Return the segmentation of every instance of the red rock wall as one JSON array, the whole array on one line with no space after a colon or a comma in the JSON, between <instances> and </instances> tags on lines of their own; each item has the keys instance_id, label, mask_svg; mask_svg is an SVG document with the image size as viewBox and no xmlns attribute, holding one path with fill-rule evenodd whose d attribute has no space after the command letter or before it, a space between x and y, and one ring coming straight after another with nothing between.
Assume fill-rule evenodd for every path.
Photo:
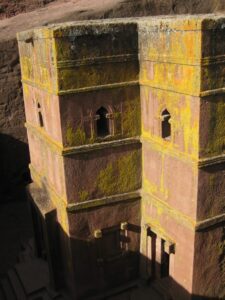
<instances>
[{"instance_id":1,"label":"red rock wall","mask_svg":"<svg viewBox=\"0 0 225 300\"><path fill-rule=\"evenodd\" d=\"M138 274L139 258L138 254L139 250L140 236L140 200L133 200L125 203L115 204L70 214L69 217L72 250L73 254L73 260L72 264L74 269L75 279L75 288L77 293L83 297L99 292L106 291L113 287L137 278ZM101 228L109 228L115 226L120 227L120 223L125 221L129 223L128 232L128 242L127 246L130 251L125 253L119 258L113 257L107 259L107 251L111 251L107 247L113 248L115 246L108 241L103 239L93 239L94 230Z\"/></svg>"},{"instance_id":2,"label":"red rock wall","mask_svg":"<svg viewBox=\"0 0 225 300\"><path fill-rule=\"evenodd\" d=\"M209 230L205 230L196 234L195 243L195 257L194 262L193 285L193 295L197 295L205 299L224 299L225 295L225 231L223 226L213 226Z\"/></svg>"}]
</instances>

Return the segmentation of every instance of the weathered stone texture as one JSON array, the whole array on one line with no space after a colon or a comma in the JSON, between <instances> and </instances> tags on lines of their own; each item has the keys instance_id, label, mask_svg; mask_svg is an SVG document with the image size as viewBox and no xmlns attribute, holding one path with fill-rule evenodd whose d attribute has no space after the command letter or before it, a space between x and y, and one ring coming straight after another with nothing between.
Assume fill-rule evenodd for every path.
<instances>
[{"instance_id":1,"label":"weathered stone texture","mask_svg":"<svg viewBox=\"0 0 225 300\"><path fill-rule=\"evenodd\" d=\"M195 241L195 253L194 264L195 266L193 276L193 293L196 295L200 295L204 300L204 297L211 299L224 299L225 295L225 231L223 226L219 227L215 226L208 230L196 234Z\"/></svg>"},{"instance_id":2,"label":"weathered stone texture","mask_svg":"<svg viewBox=\"0 0 225 300\"><path fill-rule=\"evenodd\" d=\"M223 289L223 282L217 282L217 291L213 291L214 284L209 283L214 271L209 272L204 279L205 268L200 268L203 261L203 256L208 257L210 249L210 240L205 252L200 250L204 245L200 242L207 238L204 227L211 239L214 233L213 229L208 227L212 224L217 224L218 228L222 228L223 220L219 221L224 215L224 124L224 61L224 31L224 18L200 20L200 18L182 19L178 18L161 20L156 18L151 22L144 20L139 24L140 32L139 44L140 48L140 84L141 88L143 169L142 223L157 235L157 239L176 241L176 247L171 276L178 285L174 289L174 298L189 299L199 296L207 296L211 298L219 295ZM163 138L163 113L166 109L168 115L171 133L167 138ZM224 260L223 255L219 258L212 246L212 258L215 252L215 258L210 260L210 268L218 269L219 260ZM145 254L146 234L143 230L141 243ZM202 221L202 232L196 233L198 221ZM200 264L196 263L196 257L202 256ZM183 287L183 294L179 286ZM203 285L205 290L203 294Z\"/></svg>"},{"instance_id":3,"label":"weathered stone texture","mask_svg":"<svg viewBox=\"0 0 225 300\"><path fill-rule=\"evenodd\" d=\"M0 100L0 122L1 132L0 136L1 150L1 193L3 197L0 197L2 201L11 199L15 199L15 195L19 196L19 192L23 184L26 180L28 169L29 155L28 151L26 131L24 127L25 114L24 112L23 97L21 88L20 71L20 67L18 57L18 47L16 39L6 42L2 42L0 45L0 91L1 95Z\"/></svg>"},{"instance_id":4,"label":"weathered stone texture","mask_svg":"<svg viewBox=\"0 0 225 300\"><path fill-rule=\"evenodd\" d=\"M1 1L0 10L0 20L2 19L11 17L16 15L22 13L26 12L31 11L44 6L49 3L55 1L53 0L23 0L11 1L3 0Z\"/></svg>"},{"instance_id":5,"label":"weathered stone texture","mask_svg":"<svg viewBox=\"0 0 225 300\"><path fill-rule=\"evenodd\" d=\"M137 190L141 187L141 150L140 145L131 145L127 146L123 145L112 151L111 148L107 149L95 150L95 151L69 157L65 159L65 175L67 179L66 184L68 201L71 203L76 202L80 202L103 197L118 194L125 193Z\"/></svg>"},{"instance_id":6,"label":"weathered stone texture","mask_svg":"<svg viewBox=\"0 0 225 300\"><path fill-rule=\"evenodd\" d=\"M68 259L63 259L65 282L73 295L81 299L121 284L137 277L139 273L139 257L141 261L141 277L155 279L164 286L163 278L167 276L168 292L176 299L188 300L203 295L207 297L224 297L223 279L214 289L214 272L221 275L224 270L224 161L224 92L223 71L224 49L217 45L224 29L224 16L195 16L194 17L152 18L117 20L69 23L39 28L18 34L31 160L31 176L40 188L46 191L47 198L56 210L60 228L62 251ZM201 266L203 258L208 259L212 270L204 277L207 267ZM42 212L38 204L34 194L34 202ZM203 47L212 48L205 52ZM214 254L209 258L210 249ZM214 235L216 246L212 244Z\"/></svg>"},{"instance_id":7,"label":"weathered stone texture","mask_svg":"<svg viewBox=\"0 0 225 300\"><path fill-rule=\"evenodd\" d=\"M8 177L7 181L23 181L20 175L27 167L29 158L26 144L22 146L19 141L27 142L26 132L23 127L25 120L20 81L21 74L19 70L18 51L15 39L16 32L28 29L32 27L54 22L77 20L85 18L128 17L148 15L176 14L185 13L207 13L221 11L225 9L225 5L223 0L219 0L213 1L209 0L195 1L177 1L173 2L164 0L160 1L146 1L138 0L122 3L118 0L114 1L104 8L101 3L88 3L88 10L86 6L86 1L79 1L79 4L69 3L59 3L59 7L53 5L47 9L37 10L26 15L21 15L11 19L2 21L0 38L1 42L0 47L0 66L1 70L0 91L1 95L0 124L1 132L11 136L2 142L3 146L1 150L4 157L3 163L7 160L8 167L5 168L5 173L4 177ZM10 16L22 12L31 10L51 2L50 0L38 0L2 1L0 8L0 17ZM71 50L67 49L66 44L69 44L69 38L60 39L60 44L57 44L59 55L71 55ZM108 44L109 40L104 37L98 49L103 49L105 54L113 48L118 51L120 49L117 44ZM78 43L83 50L87 46L93 49L95 42L91 39L82 36L77 40L81 39L82 43ZM215 38L214 32L211 37L205 36L204 45L204 55L208 56L206 51L211 51L207 45ZM189 74L184 79L188 85L191 83ZM133 44L136 48L136 39L132 38L128 43ZM222 51L223 47L220 42L216 45L219 47L218 54ZM216 38L219 42L223 36L221 32ZM7 189L8 184L4 181L2 189ZM20 157L20 162L16 163L14 157ZM80 53L80 49L76 49L75 53ZM66 72L62 72L62 80L64 77ZM174 49L180 45L174 45ZM110 45L107 47L101 47L104 45ZM7 140L12 141L15 137L14 143ZM16 156L18 150L20 155ZM182 72L182 66L179 71ZM63 53L61 52L63 46ZM191 66L189 71L191 72Z\"/></svg>"},{"instance_id":8,"label":"weathered stone texture","mask_svg":"<svg viewBox=\"0 0 225 300\"><path fill-rule=\"evenodd\" d=\"M140 218L140 200L130 202L117 204L79 212L74 214L69 214L69 218L72 250L72 263L74 270L77 293L83 297L101 292L103 289L107 290L118 285L118 284L125 283L137 278L138 272L139 259L138 255L140 240L139 230ZM123 223L125 219L129 223L130 229L128 232L128 241L129 253L127 253L127 257L121 257L118 261L115 257L114 261L102 262L102 268L105 268L105 274L101 272L100 265L106 253L102 252L99 257L99 248L101 241L96 241L93 237L93 232L99 228L111 228L117 224ZM109 240L106 246L110 251L111 243ZM107 268L109 272L107 273Z\"/></svg>"},{"instance_id":9,"label":"weathered stone texture","mask_svg":"<svg viewBox=\"0 0 225 300\"><path fill-rule=\"evenodd\" d=\"M197 216L199 221L206 219L215 217L220 214L224 213L225 209L225 168L224 164L214 166L210 166L206 168L201 169L199 173L198 200L198 207Z\"/></svg>"}]
</instances>

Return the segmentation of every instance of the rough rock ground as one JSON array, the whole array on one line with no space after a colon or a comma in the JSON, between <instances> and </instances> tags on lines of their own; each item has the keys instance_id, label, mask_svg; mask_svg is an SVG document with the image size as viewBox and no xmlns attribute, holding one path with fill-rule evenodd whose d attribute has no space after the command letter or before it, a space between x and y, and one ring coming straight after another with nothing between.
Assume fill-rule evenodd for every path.
<instances>
[{"instance_id":1,"label":"rough rock ground","mask_svg":"<svg viewBox=\"0 0 225 300\"><path fill-rule=\"evenodd\" d=\"M45 260L35 257L34 245L32 238L29 243L27 243L19 256L19 261L12 267L6 273L0 280L0 300L35 300L39 299L46 300L70 300L64 291L56 291L50 286L49 277L49 271ZM104 294L99 300L103 298L107 300L165 300L164 295L159 293L158 290L149 286L137 285L127 286L126 290L116 289L114 290L111 295ZM93 299L89 297L89 300L97 300L98 298L94 297Z\"/></svg>"},{"instance_id":2,"label":"rough rock ground","mask_svg":"<svg viewBox=\"0 0 225 300\"><path fill-rule=\"evenodd\" d=\"M27 12L43 6L55 0L19 0L15 1L1 0L0 5L0 19L8 18L23 12Z\"/></svg>"}]
</instances>

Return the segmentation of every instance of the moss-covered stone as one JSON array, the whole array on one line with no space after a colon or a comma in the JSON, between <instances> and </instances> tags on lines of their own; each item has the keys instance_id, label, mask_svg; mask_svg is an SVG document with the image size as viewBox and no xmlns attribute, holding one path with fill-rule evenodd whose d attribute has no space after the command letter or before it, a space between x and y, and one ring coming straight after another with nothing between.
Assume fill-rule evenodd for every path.
<instances>
[{"instance_id":1,"label":"moss-covered stone","mask_svg":"<svg viewBox=\"0 0 225 300\"><path fill-rule=\"evenodd\" d=\"M106 168L102 169L99 174L96 183L96 188L100 190L101 193L107 196L108 195L127 192L139 188L140 180L140 175L138 171L140 162L140 154L137 150L124 156L120 158L114 163L109 163Z\"/></svg>"},{"instance_id":2,"label":"moss-covered stone","mask_svg":"<svg viewBox=\"0 0 225 300\"><path fill-rule=\"evenodd\" d=\"M85 144L86 140L86 136L84 130L80 127L82 126L78 126L75 132L72 126L68 124L66 132L66 142L68 146L72 146L81 145Z\"/></svg>"},{"instance_id":3,"label":"moss-covered stone","mask_svg":"<svg viewBox=\"0 0 225 300\"><path fill-rule=\"evenodd\" d=\"M81 201L82 202L87 200L88 198L89 193L87 191L83 190L78 193L79 197L79 201Z\"/></svg>"},{"instance_id":4,"label":"moss-covered stone","mask_svg":"<svg viewBox=\"0 0 225 300\"><path fill-rule=\"evenodd\" d=\"M139 99L132 99L134 100L129 100L125 102L123 109L122 118L122 127L123 135L128 136L138 136L140 135L141 127L141 118L140 103Z\"/></svg>"}]
</instances>

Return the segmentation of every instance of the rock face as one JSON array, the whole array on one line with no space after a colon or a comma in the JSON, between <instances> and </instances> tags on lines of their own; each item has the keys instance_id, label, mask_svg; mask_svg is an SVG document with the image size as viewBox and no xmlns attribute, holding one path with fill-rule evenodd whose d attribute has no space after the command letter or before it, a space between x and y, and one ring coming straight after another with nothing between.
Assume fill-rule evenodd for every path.
<instances>
[{"instance_id":1,"label":"rock face","mask_svg":"<svg viewBox=\"0 0 225 300\"><path fill-rule=\"evenodd\" d=\"M124 17L150 15L192 13L205 13L221 11L225 9L225 4L223 0L182 1L174 0L166 1L146 0L132 1L110 0L99 1L87 0L78 1L76 0L65 1L65 0L54 1L46 6L44 6L52 0L31 0L9 1L3 0L0 6L0 19L37 8L34 12L30 12L26 14L20 14L12 18L7 19L0 21L0 132L1 176L0 193L6 195L9 198L15 198L11 191L14 190L14 194L18 197L17 193L18 189L21 190L27 178L27 174L29 158L28 152L26 132L23 125L25 121L23 99L20 78L21 78L18 51L16 39L16 32L22 31L31 28L50 23L58 22L71 21L80 19ZM6 201L6 196L0 198Z\"/></svg>"},{"instance_id":2,"label":"rock face","mask_svg":"<svg viewBox=\"0 0 225 300\"><path fill-rule=\"evenodd\" d=\"M2 0L0 6L0 19L2 19L14 16L20 13L27 12L28 12L37 8L38 8L42 7L51 2L55 0L20 0L14 1Z\"/></svg>"},{"instance_id":3,"label":"rock face","mask_svg":"<svg viewBox=\"0 0 225 300\"><path fill-rule=\"evenodd\" d=\"M49 258L49 267L56 286L65 288L73 299L84 299L104 293L138 278L155 279L154 288L167 296L163 299L189 300L198 299L225 299L224 258L224 223L225 159L224 144L225 128L223 124L225 111L224 100L224 78L225 22L224 15L206 15L132 18L69 22L41 27L19 33L18 37L24 94L27 128L31 160L31 176L34 183L29 187L31 208L35 225L35 235L40 256Z\"/></svg>"},{"instance_id":4,"label":"rock face","mask_svg":"<svg viewBox=\"0 0 225 300\"><path fill-rule=\"evenodd\" d=\"M122 2L113 9L113 10L108 13L110 17L127 17L136 16L157 15L180 14L195 14L212 13L224 10L225 9L225 5L223 1L199 0L200 1L192 0L159 0L161 1L153 0L145 0L131 1L125 0L127 1L120 1Z\"/></svg>"},{"instance_id":5,"label":"rock face","mask_svg":"<svg viewBox=\"0 0 225 300\"><path fill-rule=\"evenodd\" d=\"M14 198L15 194L18 198L18 191L22 192L24 180L26 176L29 159L26 134L24 126L24 111L22 99L22 93L20 75L20 68L18 56L18 50L16 41L14 40L5 41L0 43L0 95L1 93L0 102L0 126L1 130L0 137L1 150L0 148L1 159L0 163L1 167L1 176L0 192L3 196L0 200L8 200Z\"/></svg>"}]
</instances>

